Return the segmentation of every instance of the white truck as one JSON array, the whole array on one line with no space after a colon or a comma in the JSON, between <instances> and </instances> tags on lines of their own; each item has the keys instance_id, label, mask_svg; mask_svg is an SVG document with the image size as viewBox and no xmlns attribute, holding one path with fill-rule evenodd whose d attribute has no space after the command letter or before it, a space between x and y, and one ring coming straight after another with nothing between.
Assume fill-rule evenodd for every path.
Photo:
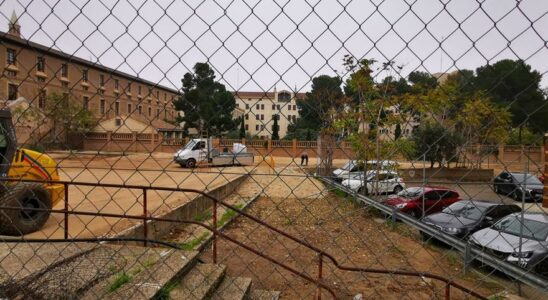
<instances>
[{"instance_id":1,"label":"white truck","mask_svg":"<svg viewBox=\"0 0 548 300\"><path fill-rule=\"evenodd\" d=\"M231 152L226 148L221 152L213 146L213 139L198 138L200 139L191 139L186 145L175 153L173 158L175 162L181 165L181 167L194 168L199 163L206 163L210 165L217 166L246 165L253 165L254 161L254 154L247 152L247 147L240 143L234 143Z\"/></svg>"}]
</instances>

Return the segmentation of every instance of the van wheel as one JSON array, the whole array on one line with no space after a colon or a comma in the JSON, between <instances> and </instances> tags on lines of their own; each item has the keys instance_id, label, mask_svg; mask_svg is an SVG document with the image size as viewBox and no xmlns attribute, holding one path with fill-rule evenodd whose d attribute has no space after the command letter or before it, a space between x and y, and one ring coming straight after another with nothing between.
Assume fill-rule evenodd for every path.
<instances>
[{"instance_id":1,"label":"van wheel","mask_svg":"<svg viewBox=\"0 0 548 300\"><path fill-rule=\"evenodd\" d=\"M366 187L363 186L358 189L358 193L364 195L369 195L368 191Z\"/></svg>"},{"instance_id":2,"label":"van wheel","mask_svg":"<svg viewBox=\"0 0 548 300\"><path fill-rule=\"evenodd\" d=\"M40 230L49 218L50 211L37 211L25 210L25 208L32 209L51 209L52 207L50 196L48 191L44 188L42 184L32 183L19 183L13 186L8 186L4 193L0 198L0 206L19 208L20 209L8 210L9 209L0 210L0 234L14 236L20 236Z\"/></svg>"},{"instance_id":3,"label":"van wheel","mask_svg":"<svg viewBox=\"0 0 548 300\"><path fill-rule=\"evenodd\" d=\"M407 214L412 217L416 219L419 219L421 217L421 213L416 210L412 209L414 210L409 211Z\"/></svg>"},{"instance_id":4,"label":"van wheel","mask_svg":"<svg viewBox=\"0 0 548 300\"><path fill-rule=\"evenodd\" d=\"M195 168L196 164L196 161L194 159L190 159L186 161L186 167L189 168Z\"/></svg>"},{"instance_id":5,"label":"van wheel","mask_svg":"<svg viewBox=\"0 0 548 300\"><path fill-rule=\"evenodd\" d=\"M394 194L397 194L403 190L403 188L399 185L393 188L395 189L393 190Z\"/></svg>"}]
</instances>

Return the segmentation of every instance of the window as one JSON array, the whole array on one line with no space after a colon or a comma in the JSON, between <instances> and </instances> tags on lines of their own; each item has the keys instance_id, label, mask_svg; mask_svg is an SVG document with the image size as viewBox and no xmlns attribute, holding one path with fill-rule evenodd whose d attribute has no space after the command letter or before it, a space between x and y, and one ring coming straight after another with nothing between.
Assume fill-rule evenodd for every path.
<instances>
[{"instance_id":1,"label":"window","mask_svg":"<svg viewBox=\"0 0 548 300\"><path fill-rule=\"evenodd\" d=\"M104 87L104 83L105 83L104 79L104 75L102 74L100 74L100 86L103 87Z\"/></svg>"},{"instance_id":2,"label":"window","mask_svg":"<svg viewBox=\"0 0 548 300\"><path fill-rule=\"evenodd\" d=\"M160 108L157 108L156 113L156 117L159 117L160 115Z\"/></svg>"},{"instance_id":3,"label":"window","mask_svg":"<svg viewBox=\"0 0 548 300\"><path fill-rule=\"evenodd\" d=\"M259 125L256 125L255 128L256 131L259 131Z\"/></svg>"},{"instance_id":4,"label":"window","mask_svg":"<svg viewBox=\"0 0 548 300\"><path fill-rule=\"evenodd\" d=\"M138 93L140 96L142 91L142 87L140 84L138 87Z\"/></svg>"},{"instance_id":5,"label":"window","mask_svg":"<svg viewBox=\"0 0 548 300\"><path fill-rule=\"evenodd\" d=\"M119 89L119 81L120 80L116 79L114 81L114 89L117 90Z\"/></svg>"},{"instance_id":6,"label":"window","mask_svg":"<svg viewBox=\"0 0 548 300\"><path fill-rule=\"evenodd\" d=\"M45 78L43 77L37 76L36 80L39 82L45 83L43 82L45 82Z\"/></svg>"},{"instance_id":7,"label":"window","mask_svg":"<svg viewBox=\"0 0 548 300\"><path fill-rule=\"evenodd\" d=\"M129 103L127 105L127 110L128 114L131 114L132 110L132 105L133 104Z\"/></svg>"},{"instance_id":8,"label":"window","mask_svg":"<svg viewBox=\"0 0 548 300\"><path fill-rule=\"evenodd\" d=\"M85 110L89 110L89 97L87 96L83 96L83 109Z\"/></svg>"},{"instance_id":9,"label":"window","mask_svg":"<svg viewBox=\"0 0 548 300\"><path fill-rule=\"evenodd\" d=\"M261 131L264 130L264 125L260 125L260 129Z\"/></svg>"},{"instance_id":10,"label":"window","mask_svg":"<svg viewBox=\"0 0 548 300\"><path fill-rule=\"evenodd\" d=\"M119 112L120 104L117 100L115 103L115 114L118 115L119 115Z\"/></svg>"},{"instance_id":11,"label":"window","mask_svg":"<svg viewBox=\"0 0 548 300\"><path fill-rule=\"evenodd\" d=\"M122 120L118 118L116 118L115 121L115 126L121 126L122 124Z\"/></svg>"},{"instance_id":12,"label":"window","mask_svg":"<svg viewBox=\"0 0 548 300\"><path fill-rule=\"evenodd\" d=\"M297 119L296 115L293 115L292 118L292 122L295 123Z\"/></svg>"},{"instance_id":13,"label":"window","mask_svg":"<svg viewBox=\"0 0 548 300\"><path fill-rule=\"evenodd\" d=\"M260 109L260 105L258 104L256 104L256 109L259 110Z\"/></svg>"},{"instance_id":14,"label":"window","mask_svg":"<svg viewBox=\"0 0 548 300\"><path fill-rule=\"evenodd\" d=\"M290 101L291 97L292 96L288 93L286 92L282 92L280 93L279 93L278 97L278 101L283 101L285 102Z\"/></svg>"},{"instance_id":15,"label":"window","mask_svg":"<svg viewBox=\"0 0 548 300\"><path fill-rule=\"evenodd\" d=\"M7 73L6 73L8 77L15 77L17 76L17 72L12 70L7 70Z\"/></svg>"},{"instance_id":16,"label":"window","mask_svg":"<svg viewBox=\"0 0 548 300\"><path fill-rule=\"evenodd\" d=\"M249 104L245 104L245 108L248 109L249 109Z\"/></svg>"},{"instance_id":17,"label":"window","mask_svg":"<svg viewBox=\"0 0 548 300\"><path fill-rule=\"evenodd\" d=\"M42 89L41 89L39 93L38 103L38 107L42 109L46 108L45 107L46 97L46 90Z\"/></svg>"},{"instance_id":18,"label":"window","mask_svg":"<svg viewBox=\"0 0 548 300\"><path fill-rule=\"evenodd\" d=\"M87 70L83 70L82 73L82 80L83 82L87 82L88 80L88 70L86 69Z\"/></svg>"},{"instance_id":19,"label":"window","mask_svg":"<svg viewBox=\"0 0 548 300\"><path fill-rule=\"evenodd\" d=\"M114 96L117 98L119 98L119 92L114 92Z\"/></svg>"},{"instance_id":20,"label":"window","mask_svg":"<svg viewBox=\"0 0 548 300\"><path fill-rule=\"evenodd\" d=\"M276 105L276 109L279 110L280 110L280 105Z\"/></svg>"},{"instance_id":21,"label":"window","mask_svg":"<svg viewBox=\"0 0 548 300\"><path fill-rule=\"evenodd\" d=\"M260 116L261 120L264 120L264 114L261 114Z\"/></svg>"},{"instance_id":22,"label":"window","mask_svg":"<svg viewBox=\"0 0 548 300\"><path fill-rule=\"evenodd\" d=\"M249 120L249 114L246 114L245 117L246 120Z\"/></svg>"},{"instance_id":23,"label":"window","mask_svg":"<svg viewBox=\"0 0 548 300\"><path fill-rule=\"evenodd\" d=\"M18 86L13 84L8 84L8 100L16 100L18 97Z\"/></svg>"},{"instance_id":24,"label":"window","mask_svg":"<svg viewBox=\"0 0 548 300\"><path fill-rule=\"evenodd\" d=\"M96 92L100 95L104 95L104 91L101 89L100 89Z\"/></svg>"},{"instance_id":25,"label":"window","mask_svg":"<svg viewBox=\"0 0 548 300\"><path fill-rule=\"evenodd\" d=\"M88 87L87 86L83 86L82 88L84 91L88 91Z\"/></svg>"},{"instance_id":26,"label":"window","mask_svg":"<svg viewBox=\"0 0 548 300\"><path fill-rule=\"evenodd\" d=\"M15 65L16 63L16 51L13 49L8 48L7 51L7 59L6 61L7 65Z\"/></svg>"},{"instance_id":27,"label":"window","mask_svg":"<svg viewBox=\"0 0 548 300\"><path fill-rule=\"evenodd\" d=\"M68 82L62 81L64 82L61 82L63 88L68 88Z\"/></svg>"},{"instance_id":28,"label":"window","mask_svg":"<svg viewBox=\"0 0 548 300\"><path fill-rule=\"evenodd\" d=\"M261 104L261 110L264 110L264 104Z\"/></svg>"},{"instance_id":29,"label":"window","mask_svg":"<svg viewBox=\"0 0 548 300\"><path fill-rule=\"evenodd\" d=\"M272 104L272 109L273 111L276 107L276 105L274 104Z\"/></svg>"},{"instance_id":30,"label":"window","mask_svg":"<svg viewBox=\"0 0 548 300\"><path fill-rule=\"evenodd\" d=\"M152 116L152 108L150 107L148 107L148 115L149 117Z\"/></svg>"},{"instance_id":31,"label":"window","mask_svg":"<svg viewBox=\"0 0 548 300\"><path fill-rule=\"evenodd\" d=\"M167 95L168 94L164 93L164 101L167 101Z\"/></svg>"},{"instance_id":32,"label":"window","mask_svg":"<svg viewBox=\"0 0 548 300\"><path fill-rule=\"evenodd\" d=\"M65 63L64 62L61 66L61 77L66 77L64 78L68 77L68 65Z\"/></svg>"},{"instance_id":33,"label":"window","mask_svg":"<svg viewBox=\"0 0 548 300\"><path fill-rule=\"evenodd\" d=\"M45 72L45 58L42 56L38 56L37 59L37 63L36 68L38 72Z\"/></svg>"},{"instance_id":34,"label":"window","mask_svg":"<svg viewBox=\"0 0 548 300\"><path fill-rule=\"evenodd\" d=\"M101 99L100 102L100 112L103 116L104 115L106 111L105 110L105 103L106 105L105 99Z\"/></svg>"},{"instance_id":35,"label":"window","mask_svg":"<svg viewBox=\"0 0 548 300\"><path fill-rule=\"evenodd\" d=\"M142 115L142 107L140 104L138 107L138 111L139 115Z\"/></svg>"},{"instance_id":36,"label":"window","mask_svg":"<svg viewBox=\"0 0 548 300\"><path fill-rule=\"evenodd\" d=\"M258 115L254 115L256 116L256 120L260 120L260 115L256 114Z\"/></svg>"},{"instance_id":37,"label":"window","mask_svg":"<svg viewBox=\"0 0 548 300\"><path fill-rule=\"evenodd\" d=\"M127 87L127 93L131 93L131 82L128 82Z\"/></svg>"}]
</instances>

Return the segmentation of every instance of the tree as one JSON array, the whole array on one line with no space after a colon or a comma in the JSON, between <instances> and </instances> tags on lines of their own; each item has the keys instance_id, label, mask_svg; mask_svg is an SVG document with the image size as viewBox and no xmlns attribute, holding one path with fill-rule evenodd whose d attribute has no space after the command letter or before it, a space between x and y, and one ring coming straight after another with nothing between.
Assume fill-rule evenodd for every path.
<instances>
[{"instance_id":1,"label":"tree","mask_svg":"<svg viewBox=\"0 0 548 300\"><path fill-rule=\"evenodd\" d=\"M305 99L297 100L297 104L300 117L296 125L296 128L308 128L313 130L317 130L331 126L334 120L333 115L333 111L340 110L340 101L343 97L341 86L342 82L339 77L333 77L326 75L321 75L312 79L312 87L311 91L306 93Z\"/></svg>"},{"instance_id":2,"label":"tree","mask_svg":"<svg viewBox=\"0 0 548 300\"><path fill-rule=\"evenodd\" d=\"M434 122L427 122L421 125L418 129L414 131L411 139L414 142L416 159L423 159L430 162L430 167L433 168L436 161L440 168L445 162L447 163L458 160L457 150L464 142L461 136L453 132Z\"/></svg>"},{"instance_id":3,"label":"tree","mask_svg":"<svg viewBox=\"0 0 548 300\"><path fill-rule=\"evenodd\" d=\"M68 142L67 138L69 133L86 133L97 124L95 118L91 112L84 107L82 103L76 100L67 94L61 95L55 93L48 96L45 102L44 115L52 121L52 133L51 138L53 143L67 144Z\"/></svg>"},{"instance_id":4,"label":"tree","mask_svg":"<svg viewBox=\"0 0 548 300\"><path fill-rule=\"evenodd\" d=\"M496 62L495 64L483 66L476 69L476 77L474 81L474 86L479 90L483 91L489 95L495 103L508 108L512 116L512 123L514 127L524 128L527 124L533 132L539 133L543 133L548 130L548 104L540 86L542 76L538 71L532 70L531 66L520 60L515 61L508 59Z\"/></svg>"},{"instance_id":5,"label":"tree","mask_svg":"<svg viewBox=\"0 0 548 300\"><path fill-rule=\"evenodd\" d=\"M273 116L272 134L271 139L274 140L278 140L280 139L279 134L279 128L278 121L279 115L276 114L274 115Z\"/></svg>"},{"instance_id":6,"label":"tree","mask_svg":"<svg viewBox=\"0 0 548 300\"><path fill-rule=\"evenodd\" d=\"M396 126L394 134L395 137L393 138L396 140L400 138L402 132L400 123L397 123Z\"/></svg>"},{"instance_id":7,"label":"tree","mask_svg":"<svg viewBox=\"0 0 548 300\"><path fill-rule=\"evenodd\" d=\"M418 71L412 71L408 76L408 80L412 85L412 91L415 93L423 93L426 91L436 88L438 84L437 78L426 72Z\"/></svg>"},{"instance_id":8,"label":"tree","mask_svg":"<svg viewBox=\"0 0 548 300\"><path fill-rule=\"evenodd\" d=\"M240 117L240 123L239 138L241 139L245 138L246 134L245 126L244 122L244 118L242 117Z\"/></svg>"},{"instance_id":9,"label":"tree","mask_svg":"<svg viewBox=\"0 0 548 300\"><path fill-rule=\"evenodd\" d=\"M184 116L178 120L184 122L184 129L197 128L200 133L205 132L209 135L217 135L234 129L236 125L232 115L236 105L234 97L232 93L226 90L225 86L215 80L214 72L207 63L196 63L193 69L194 73L187 72L182 79L182 94L178 99L174 101L175 108L184 112Z\"/></svg>"}]
</instances>

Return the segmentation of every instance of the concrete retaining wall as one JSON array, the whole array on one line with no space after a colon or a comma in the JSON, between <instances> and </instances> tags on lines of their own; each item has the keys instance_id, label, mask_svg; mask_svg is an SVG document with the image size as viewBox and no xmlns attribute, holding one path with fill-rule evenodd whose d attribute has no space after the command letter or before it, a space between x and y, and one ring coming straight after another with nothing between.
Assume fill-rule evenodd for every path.
<instances>
[{"instance_id":1,"label":"concrete retaining wall","mask_svg":"<svg viewBox=\"0 0 548 300\"><path fill-rule=\"evenodd\" d=\"M202 195L198 195L197 197L165 214L155 217L176 220L181 220L192 221L197 214L203 213L212 207L213 201ZM151 220L147 222L147 228L148 232L147 237L149 239L160 239L171 231L174 227L182 225L181 223L167 222L159 222ZM240 176L226 184L218 187L208 193L210 195L220 200L222 200L231 193L246 179L248 174ZM124 238L144 238L144 225L141 223L128 229L117 235L117 237Z\"/></svg>"}]
</instances>

